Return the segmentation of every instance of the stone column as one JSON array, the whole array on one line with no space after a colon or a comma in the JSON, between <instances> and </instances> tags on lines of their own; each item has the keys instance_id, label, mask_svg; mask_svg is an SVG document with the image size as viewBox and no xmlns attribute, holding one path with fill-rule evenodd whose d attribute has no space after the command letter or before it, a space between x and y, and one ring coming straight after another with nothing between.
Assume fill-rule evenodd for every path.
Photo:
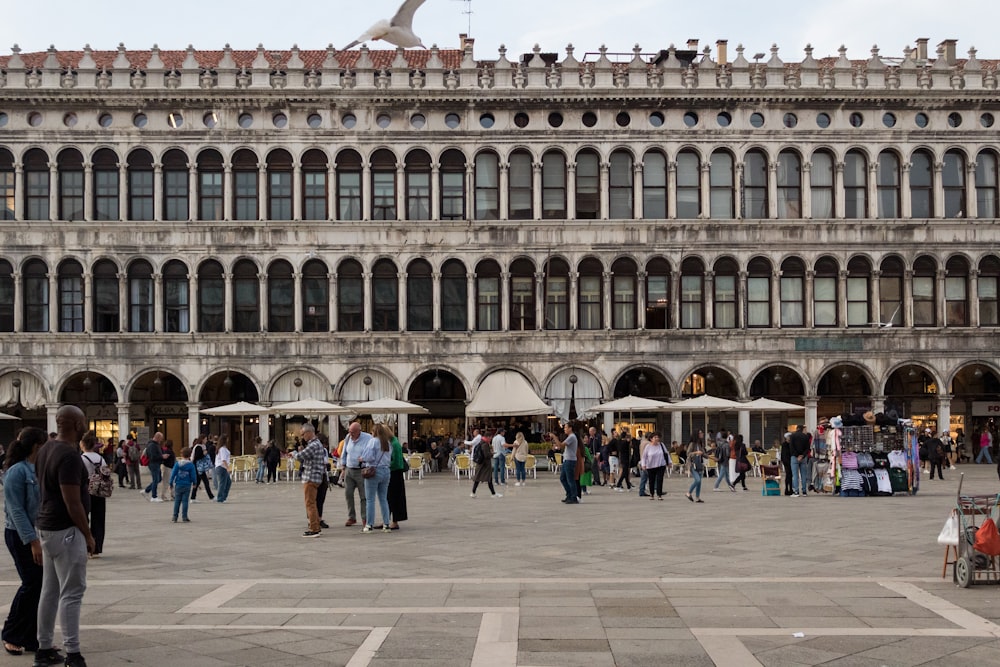
<instances>
[{"instance_id":1,"label":"stone column","mask_svg":"<svg viewBox=\"0 0 1000 667\"><path fill-rule=\"evenodd\" d=\"M738 275L737 294L737 327L742 330L747 328L748 292L747 282L748 274L746 271L740 271Z\"/></svg>"},{"instance_id":2,"label":"stone column","mask_svg":"<svg viewBox=\"0 0 1000 667\"><path fill-rule=\"evenodd\" d=\"M636 300L637 305L636 316L636 326L637 330L644 330L646 322L645 317L647 304L646 297L646 283L647 273L643 271L638 271L637 276L636 287L637 291Z\"/></svg>"},{"instance_id":3,"label":"stone column","mask_svg":"<svg viewBox=\"0 0 1000 667\"><path fill-rule=\"evenodd\" d=\"M193 272L188 275L188 285L189 291L188 295L189 313L189 332L196 332L199 330L198 321L198 290L197 273Z\"/></svg>"},{"instance_id":4,"label":"stone column","mask_svg":"<svg viewBox=\"0 0 1000 667\"><path fill-rule=\"evenodd\" d=\"M612 287L612 273L606 271L602 273L602 286L603 294L602 302L603 328L606 330L612 330L612 302L613 298Z\"/></svg>"},{"instance_id":5,"label":"stone column","mask_svg":"<svg viewBox=\"0 0 1000 667\"><path fill-rule=\"evenodd\" d=\"M189 177L188 193L189 205L189 220L198 220L200 217L200 207L198 187L198 177L197 162L188 163Z\"/></svg>"},{"instance_id":6,"label":"stone column","mask_svg":"<svg viewBox=\"0 0 1000 667\"><path fill-rule=\"evenodd\" d=\"M680 289L681 275L680 271L673 271L671 275L670 288L670 320L668 328L678 329L681 328L680 315Z\"/></svg>"},{"instance_id":7,"label":"stone column","mask_svg":"<svg viewBox=\"0 0 1000 667\"><path fill-rule=\"evenodd\" d=\"M14 164L15 178L14 201L14 216L15 220L25 220L25 196L26 184L22 162L17 162Z\"/></svg>"},{"instance_id":8,"label":"stone column","mask_svg":"<svg viewBox=\"0 0 1000 667\"><path fill-rule=\"evenodd\" d=\"M577 218L576 205L576 163L567 161L566 168L566 216L567 220L573 220Z\"/></svg>"},{"instance_id":9,"label":"stone column","mask_svg":"<svg viewBox=\"0 0 1000 667\"><path fill-rule=\"evenodd\" d=\"M833 188L835 197L834 210L834 217L837 219L844 219L846 208L846 196L844 186L844 177L845 163L840 161L835 163Z\"/></svg>"},{"instance_id":10,"label":"stone column","mask_svg":"<svg viewBox=\"0 0 1000 667\"><path fill-rule=\"evenodd\" d=\"M818 417L817 413L818 407L819 397L815 396L804 396L805 418L805 429L810 432L815 432L818 422Z\"/></svg>"},{"instance_id":11,"label":"stone column","mask_svg":"<svg viewBox=\"0 0 1000 667\"><path fill-rule=\"evenodd\" d=\"M677 161L668 161L667 164L667 218L672 220L677 218Z\"/></svg>"},{"instance_id":12,"label":"stone column","mask_svg":"<svg viewBox=\"0 0 1000 667\"><path fill-rule=\"evenodd\" d=\"M116 404L119 435L119 439L126 439L131 430L130 417L130 403L126 402L118 402Z\"/></svg>"},{"instance_id":13,"label":"stone column","mask_svg":"<svg viewBox=\"0 0 1000 667\"><path fill-rule=\"evenodd\" d=\"M811 175L812 163L809 161L803 161L802 167L800 191L801 217L804 219L812 219L812 198ZM843 200L843 190L837 187L837 183L843 180L836 178L837 171L835 171L834 190L836 196ZM843 206L835 204L834 215L839 218L843 218ZM842 162L838 168L841 175L843 169Z\"/></svg>"},{"instance_id":14,"label":"stone column","mask_svg":"<svg viewBox=\"0 0 1000 667\"><path fill-rule=\"evenodd\" d=\"M257 186L258 204L258 220L270 220L269 201L270 184L266 165L265 161L258 164L258 182Z\"/></svg>"},{"instance_id":15,"label":"stone column","mask_svg":"<svg viewBox=\"0 0 1000 667\"><path fill-rule=\"evenodd\" d=\"M399 321L398 331L407 331L407 284L406 280L407 276L404 272L397 273L398 285L398 323Z\"/></svg>"},{"instance_id":16,"label":"stone column","mask_svg":"<svg viewBox=\"0 0 1000 667\"><path fill-rule=\"evenodd\" d=\"M599 165L599 195L600 199L599 210L599 219L606 220L610 218L610 163L602 160Z\"/></svg>"},{"instance_id":17,"label":"stone column","mask_svg":"<svg viewBox=\"0 0 1000 667\"><path fill-rule=\"evenodd\" d=\"M463 203L464 207L464 213L466 220L475 220L475 195L474 162L468 162L466 166L464 181Z\"/></svg>"},{"instance_id":18,"label":"stone column","mask_svg":"<svg viewBox=\"0 0 1000 667\"><path fill-rule=\"evenodd\" d=\"M163 164L156 161L153 165L154 174L153 183L153 217L155 221L161 221L164 219L163 210L163 195L165 191L163 180Z\"/></svg>"},{"instance_id":19,"label":"stone column","mask_svg":"<svg viewBox=\"0 0 1000 667\"><path fill-rule=\"evenodd\" d=\"M231 163L225 162L224 166L223 191L223 220L228 221L233 220L234 194L235 196L234 183L234 178Z\"/></svg>"},{"instance_id":20,"label":"stone column","mask_svg":"<svg viewBox=\"0 0 1000 667\"><path fill-rule=\"evenodd\" d=\"M703 301L704 305L703 328L710 329L714 327L714 271L706 271L704 279L704 288Z\"/></svg>"},{"instance_id":21,"label":"stone column","mask_svg":"<svg viewBox=\"0 0 1000 667\"><path fill-rule=\"evenodd\" d=\"M777 178L778 162L768 162L768 181L767 185L768 199L768 216L771 220L777 218L777 213L778 209L777 202Z\"/></svg>"},{"instance_id":22,"label":"stone column","mask_svg":"<svg viewBox=\"0 0 1000 667\"><path fill-rule=\"evenodd\" d=\"M804 327L808 329L813 328L815 319L815 304L814 289L815 271L811 270L805 271L804 286L804 308L803 319Z\"/></svg>"},{"instance_id":23,"label":"stone column","mask_svg":"<svg viewBox=\"0 0 1000 667\"><path fill-rule=\"evenodd\" d=\"M268 443L270 439L270 430L269 415L263 414L259 415L258 430L258 434L263 443ZM269 405L269 402L262 402L263 405ZM335 420L336 416L331 419Z\"/></svg>"},{"instance_id":24,"label":"stone column","mask_svg":"<svg viewBox=\"0 0 1000 667\"><path fill-rule=\"evenodd\" d=\"M234 309L233 292L233 274L228 272L224 274L224 329L227 334L233 331L233 313Z\"/></svg>"},{"instance_id":25,"label":"stone column","mask_svg":"<svg viewBox=\"0 0 1000 667\"><path fill-rule=\"evenodd\" d=\"M885 395L873 395L871 398L871 409L873 413L879 413L884 412L885 399Z\"/></svg>"},{"instance_id":26,"label":"stone column","mask_svg":"<svg viewBox=\"0 0 1000 667\"><path fill-rule=\"evenodd\" d=\"M442 305L441 290L441 284L442 272L432 272L432 330L436 332L441 331L441 309Z\"/></svg>"},{"instance_id":27,"label":"stone column","mask_svg":"<svg viewBox=\"0 0 1000 667\"><path fill-rule=\"evenodd\" d=\"M579 273L574 271L569 271L569 278L569 330L576 330L578 327L578 283Z\"/></svg>"},{"instance_id":28,"label":"stone column","mask_svg":"<svg viewBox=\"0 0 1000 667\"><path fill-rule=\"evenodd\" d=\"M84 313L83 332L87 333L91 333L93 329L92 325L94 300L91 296L92 292L92 274L84 270L83 277Z\"/></svg>"},{"instance_id":29,"label":"stone column","mask_svg":"<svg viewBox=\"0 0 1000 667\"><path fill-rule=\"evenodd\" d=\"M711 219L711 173L710 168L711 166L709 161L701 162L700 169L700 189L701 193L700 200L700 217L703 219Z\"/></svg>"},{"instance_id":30,"label":"stone column","mask_svg":"<svg viewBox=\"0 0 1000 667\"><path fill-rule=\"evenodd\" d=\"M293 272L293 279L294 327L294 332L298 333L303 331L303 311L304 303L302 285L302 272Z\"/></svg>"},{"instance_id":31,"label":"stone column","mask_svg":"<svg viewBox=\"0 0 1000 667\"><path fill-rule=\"evenodd\" d=\"M269 315L270 309L268 289L268 278L266 273L258 273L258 279L259 283L258 288L259 331L263 332L267 332L269 327ZM299 300L292 295L294 300Z\"/></svg>"},{"instance_id":32,"label":"stone column","mask_svg":"<svg viewBox=\"0 0 1000 667\"><path fill-rule=\"evenodd\" d=\"M59 206L59 189L60 185L59 180L58 163L53 161L48 162L49 170L49 220L54 221L58 220L60 215Z\"/></svg>"},{"instance_id":33,"label":"stone column","mask_svg":"<svg viewBox=\"0 0 1000 667\"><path fill-rule=\"evenodd\" d=\"M752 442L753 438L750 432L750 411L747 409L740 409L738 412L738 433L743 434L747 442Z\"/></svg>"},{"instance_id":34,"label":"stone column","mask_svg":"<svg viewBox=\"0 0 1000 667\"><path fill-rule=\"evenodd\" d=\"M868 178L866 183L867 197L867 206L866 217L870 219L878 219L878 196L877 185L878 165L877 158L868 165Z\"/></svg>"},{"instance_id":35,"label":"stone column","mask_svg":"<svg viewBox=\"0 0 1000 667\"><path fill-rule=\"evenodd\" d=\"M14 283L14 331L18 333L23 332L23 311L24 297L22 280L22 276L19 270L15 268L13 277Z\"/></svg>"},{"instance_id":36,"label":"stone column","mask_svg":"<svg viewBox=\"0 0 1000 667\"><path fill-rule=\"evenodd\" d=\"M643 182L643 170L644 164L640 161L636 161L633 165L633 217L639 221L644 218Z\"/></svg>"},{"instance_id":37,"label":"stone column","mask_svg":"<svg viewBox=\"0 0 1000 667\"><path fill-rule=\"evenodd\" d=\"M913 272L908 269L904 271L903 294L902 315L903 313L903 326L909 328L913 328L913 292L912 288Z\"/></svg>"},{"instance_id":38,"label":"stone column","mask_svg":"<svg viewBox=\"0 0 1000 667\"><path fill-rule=\"evenodd\" d=\"M910 172L912 164L909 162L901 162L900 195L900 217L903 219L909 219L912 215L912 204L910 190Z\"/></svg>"},{"instance_id":39,"label":"stone column","mask_svg":"<svg viewBox=\"0 0 1000 667\"><path fill-rule=\"evenodd\" d=\"M327 203L327 220L339 220L340 216L337 205L337 176L334 162L330 162L327 167L327 195L326 199Z\"/></svg>"},{"instance_id":40,"label":"stone column","mask_svg":"<svg viewBox=\"0 0 1000 667\"><path fill-rule=\"evenodd\" d=\"M363 275L363 329L366 333L372 331L373 321L373 298L372 281L373 273L366 271Z\"/></svg>"},{"instance_id":41,"label":"stone column","mask_svg":"<svg viewBox=\"0 0 1000 667\"><path fill-rule=\"evenodd\" d=\"M945 432L950 433L951 403L953 396L948 394L938 394L937 410L938 420L935 435Z\"/></svg>"},{"instance_id":42,"label":"stone column","mask_svg":"<svg viewBox=\"0 0 1000 667\"><path fill-rule=\"evenodd\" d=\"M741 185L743 177L744 167L744 163L738 161L734 166L734 186L733 190L734 212L734 218L739 219L743 218L743 204L742 189Z\"/></svg>"},{"instance_id":43,"label":"stone column","mask_svg":"<svg viewBox=\"0 0 1000 667\"><path fill-rule=\"evenodd\" d=\"M535 282L535 328L538 332L544 329L545 308L545 292L544 288L545 272L537 272L534 274Z\"/></svg>"},{"instance_id":44,"label":"stone column","mask_svg":"<svg viewBox=\"0 0 1000 667\"><path fill-rule=\"evenodd\" d=\"M869 305L869 314L874 316L871 317L872 321L881 322L880 286L881 271L876 269L871 272L870 287L870 297L871 301Z\"/></svg>"},{"instance_id":45,"label":"stone column","mask_svg":"<svg viewBox=\"0 0 1000 667\"><path fill-rule=\"evenodd\" d=\"M779 269L772 272L772 278L770 282L771 294L770 315L771 313L771 328L781 328L780 312L781 308L780 291L780 282L782 273Z\"/></svg>"},{"instance_id":46,"label":"stone column","mask_svg":"<svg viewBox=\"0 0 1000 667\"><path fill-rule=\"evenodd\" d=\"M119 332L123 333L129 330L129 314L128 283L127 274L119 272L117 275L118 279L119 305Z\"/></svg>"},{"instance_id":47,"label":"stone column","mask_svg":"<svg viewBox=\"0 0 1000 667\"><path fill-rule=\"evenodd\" d=\"M511 326L510 319L511 303L510 282L511 274L503 270L500 275L500 331L510 331Z\"/></svg>"},{"instance_id":48,"label":"stone column","mask_svg":"<svg viewBox=\"0 0 1000 667\"><path fill-rule=\"evenodd\" d=\"M164 307L163 284L163 277L162 273L157 272L153 274L154 288L153 304L154 306L154 332L159 333L164 332Z\"/></svg>"},{"instance_id":49,"label":"stone column","mask_svg":"<svg viewBox=\"0 0 1000 667\"><path fill-rule=\"evenodd\" d=\"M944 268L938 268L935 277L935 302L934 306L935 314L935 322L936 326L941 327L947 326L945 306L945 282L946 272Z\"/></svg>"},{"instance_id":50,"label":"stone column","mask_svg":"<svg viewBox=\"0 0 1000 667\"><path fill-rule=\"evenodd\" d=\"M969 273L968 301L969 315L969 327L978 327L981 325L978 289L978 279L979 273L978 269L971 269Z\"/></svg>"},{"instance_id":51,"label":"stone column","mask_svg":"<svg viewBox=\"0 0 1000 667\"><path fill-rule=\"evenodd\" d=\"M128 175L127 165L124 163L119 163L118 198L119 207L118 216L120 221L124 221L129 219L129 198ZM156 186L155 185L155 171L154 173L153 194L155 207Z\"/></svg>"},{"instance_id":52,"label":"stone column","mask_svg":"<svg viewBox=\"0 0 1000 667\"><path fill-rule=\"evenodd\" d=\"M303 217L303 200L304 196L302 167L301 163L297 161L293 161L292 170L292 217L294 221L301 221Z\"/></svg>"},{"instance_id":53,"label":"stone column","mask_svg":"<svg viewBox=\"0 0 1000 667\"><path fill-rule=\"evenodd\" d=\"M532 190L533 218L536 220L542 220L542 162L532 162Z\"/></svg>"},{"instance_id":54,"label":"stone column","mask_svg":"<svg viewBox=\"0 0 1000 667\"><path fill-rule=\"evenodd\" d=\"M51 266L47 275L49 296L48 301L48 309L49 313L48 320L48 332L60 332L59 303L58 276L56 266Z\"/></svg>"},{"instance_id":55,"label":"stone column","mask_svg":"<svg viewBox=\"0 0 1000 667\"><path fill-rule=\"evenodd\" d=\"M395 220L404 220L408 219L406 204L406 184L404 162L400 161L396 163L395 184L395 195L396 213ZM434 177L431 178L432 203L433 201ZM435 219L432 213L432 219Z\"/></svg>"},{"instance_id":56,"label":"stone column","mask_svg":"<svg viewBox=\"0 0 1000 667\"><path fill-rule=\"evenodd\" d=\"M683 413L679 411L674 411L670 413L671 439L675 439L681 441L681 435L683 432Z\"/></svg>"},{"instance_id":57,"label":"stone column","mask_svg":"<svg viewBox=\"0 0 1000 667\"><path fill-rule=\"evenodd\" d=\"M93 164L89 162L84 162L83 167L84 175L83 198L83 216L85 221L92 221L94 218L94 196L95 192L94 187Z\"/></svg>"},{"instance_id":58,"label":"stone column","mask_svg":"<svg viewBox=\"0 0 1000 667\"><path fill-rule=\"evenodd\" d=\"M467 329L470 333L476 330L477 326L476 292L475 275L473 272L467 273Z\"/></svg>"},{"instance_id":59,"label":"stone column","mask_svg":"<svg viewBox=\"0 0 1000 667\"><path fill-rule=\"evenodd\" d=\"M362 203L361 220L366 221L371 220L372 216L372 185L371 181L372 175L370 162L364 161L362 165L361 186Z\"/></svg>"},{"instance_id":60,"label":"stone column","mask_svg":"<svg viewBox=\"0 0 1000 667\"><path fill-rule=\"evenodd\" d=\"M945 214L943 180L943 162L935 162L933 163L932 178L932 188L933 206L932 215L936 218L943 218Z\"/></svg>"},{"instance_id":61,"label":"stone column","mask_svg":"<svg viewBox=\"0 0 1000 667\"><path fill-rule=\"evenodd\" d=\"M971 219L975 219L979 217L977 193L976 192L976 165L975 161L969 161L966 166L965 193L965 217Z\"/></svg>"},{"instance_id":62,"label":"stone column","mask_svg":"<svg viewBox=\"0 0 1000 667\"><path fill-rule=\"evenodd\" d=\"M501 162L499 166L498 191L498 220L509 220L509 163ZM473 190L473 197L475 196Z\"/></svg>"},{"instance_id":63,"label":"stone column","mask_svg":"<svg viewBox=\"0 0 1000 667\"><path fill-rule=\"evenodd\" d=\"M194 440L201 432L201 419L199 409L199 402L187 402L188 416L188 436L189 440Z\"/></svg>"},{"instance_id":64,"label":"stone column","mask_svg":"<svg viewBox=\"0 0 1000 667\"><path fill-rule=\"evenodd\" d=\"M329 317L329 329L332 333L338 331L338 297L337 288L338 290L337 275L334 271L328 274L328 291L329 303L328 307Z\"/></svg>"},{"instance_id":65,"label":"stone column","mask_svg":"<svg viewBox=\"0 0 1000 667\"><path fill-rule=\"evenodd\" d=\"M50 433L58 431L56 416L58 411L61 406L59 403L45 403L47 430Z\"/></svg>"},{"instance_id":66,"label":"stone column","mask_svg":"<svg viewBox=\"0 0 1000 667\"><path fill-rule=\"evenodd\" d=\"M847 328L848 324L847 317L847 283L848 273L845 269L838 272L837 299L837 323L840 328Z\"/></svg>"}]
</instances>

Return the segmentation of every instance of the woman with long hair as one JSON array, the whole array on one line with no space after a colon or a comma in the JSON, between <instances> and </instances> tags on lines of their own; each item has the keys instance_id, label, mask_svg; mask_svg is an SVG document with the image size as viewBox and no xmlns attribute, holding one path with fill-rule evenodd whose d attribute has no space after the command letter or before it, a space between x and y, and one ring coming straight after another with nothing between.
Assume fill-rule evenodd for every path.
<instances>
[{"instance_id":1,"label":"woman with long hair","mask_svg":"<svg viewBox=\"0 0 1000 667\"><path fill-rule=\"evenodd\" d=\"M40 503L38 483L34 463L38 450L47 440L47 433L40 428L28 427L21 430L17 439L6 451L3 489L5 522L5 540L21 582L10 605L8 615L2 629L3 648L11 655L21 655L25 650L36 651L38 647L37 634L37 616L43 576L41 543L34 527Z\"/></svg>"},{"instance_id":2,"label":"woman with long hair","mask_svg":"<svg viewBox=\"0 0 1000 667\"><path fill-rule=\"evenodd\" d=\"M748 491L746 484L746 476L750 466L747 448L742 435L736 435L733 444L733 450L731 454L731 460L736 460L731 469L735 472L736 476L731 482L730 485L732 491L736 491L736 485L741 483L743 491Z\"/></svg>"},{"instance_id":3,"label":"woman with long hair","mask_svg":"<svg viewBox=\"0 0 1000 667\"><path fill-rule=\"evenodd\" d=\"M106 498L98 496L90 495L90 510L88 518L95 545L91 558L98 558L102 554L106 523ZM83 436L80 443L82 451L81 455L88 477L101 467L106 462L100 452L103 445L97 438L93 430L89 430Z\"/></svg>"},{"instance_id":4,"label":"woman with long hair","mask_svg":"<svg viewBox=\"0 0 1000 667\"><path fill-rule=\"evenodd\" d=\"M512 454L515 466L515 486L523 486L526 482L526 460L529 453L529 445L525 439L523 432L519 431L515 437Z\"/></svg>"},{"instance_id":5,"label":"woman with long hair","mask_svg":"<svg viewBox=\"0 0 1000 667\"><path fill-rule=\"evenodd\" d=\"M375 504L378 503L383 524L382 531L390 531L389 523L388 490L392 447L391 442L393 435L389 428L383 424L376 424L373 430L373 436L365 446L360 457L361 468L374 468L374 475L364 478L365 494L367 499L366 508L366 523L362 532L367 533L372 532L375 518Z\"/></svg>"},{"instance_id":6,"label":"woman with long hair","mask_svg":"<svg viewBox=\"0 0 1000 667\"><path fill-rule=\"evenodd\" d=\"M191 459L195 466L197 477L191 491L190 502L198 502L196 499L197 492L200 484L204 484L204 487L210 501L214 498L208 476L208 472L212 469L212 461L204 445L202 445L199 439L195 439L192 445L193 454Z\"/></svg>"},{"instance_id":7,"label":"woman with long hair","mask_svg":"<svg viewBox=\"0 0 1000 667\"><path fill-rule=\"evenodd\" d=\"M405 488L405 478L407 467L402 447L397 437L393 436L391 440L391 447L390 476L387 493L388 505L391 517L390 530L399 530L399 521L406 521L408 517Z\"/></svg>"}]
</instances>

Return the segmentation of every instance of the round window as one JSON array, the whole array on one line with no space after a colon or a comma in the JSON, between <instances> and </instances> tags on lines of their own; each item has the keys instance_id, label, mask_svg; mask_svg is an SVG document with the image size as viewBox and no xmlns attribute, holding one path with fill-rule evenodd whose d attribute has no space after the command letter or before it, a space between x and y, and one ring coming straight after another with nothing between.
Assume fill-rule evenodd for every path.
<instances>
[{"instance_id":1,"label":"round window","mask_svg":"<svg viewBox=\"0 0 1000 667\"><path fill-rule=\"evenodd\" d=\"M357 122L356 116L352 113L347 113L342 116L341 121L344 128L348 129L352 129L356 126Z\"/></svg>"},{"instance_id":2,"label":"round window","mask_svg":"<svg viewBox=\"0 0 1000 667\"><path fill-rule=\"evenodd\" d=\"M41 125L43 120L42 114L38 112L32 112L28 114L27 118L29 125L33 127L37 127Z\"/></svg>"},{"instance_id":3,"label":"round window","mask_svg":"<svg viewBox=\"0 0 1000 667\"><path fill-rule=\"evenodd\" d=\"M322 117L317 113L313 113L308 115L307 120L307 124L309 128L314 129L319 129L322 125Z\"/></svg>"},{"instance_id":4,"label":"round window","mask_svg":"<svg viewBox=\"0 0 1000 667\"><path fill-rule=\"evenodd\" d=\"M849 117L849 122L851 126L857 128L861 127L864 123L864 118L862 114L858 112L852 112Z\"/></svg>"},{"instance_id":5,"label":"round window","mask_svg":"<svg viewBox=\"0 0 1000 667\"><path fill-rule=\"evenodd\" d=\"M382 113L377 115L376 120L376 125L380 128L384 129L388 128L391 124L391 119L390 114Z\"/></svg>"},{"instance_id":6,"label":"round window","mask_svg":"<svg viewBox=\"0 0 1000 667\"><path fill-rule=\"evenodd\" d=\"M461 119L459 115L455 113L448 113L445 117L445 123L447 127L451 129L455 129L459 127L461 123Z\"/></svg>"},{"instance_id":7,"label":"round window","mask_svg":"<svg viewBox=\"0 0 1000 667\"><path fill-rule=\"evenodd\" d=\"M111 127L113 120L112 115L108 113L104 113L99 115L98 120L99 125L103 128L107 128Z\"/></svg>"},{"instance_id":8,"label":"round window","mask_svg":"<svg viewBox=\"0 0 1000 667\"><path fill-rule=\"evenodd\" d=\"M783 124L785 127L790 129L796 127L798 122L797 116L793 113L785 113L783 116Z\"/></svg>"},{"instance_id":9,"label":"round window","mask_svg":"<svg viewBox=\"0 0 1000 667\"><path fill-rule=\"evenodd\" d=\"M959 127L962 123L962 115L957 112L953 112L948 115L948 123L949 127L955 128Z\"/></svg>"},{"instance_id":10,"label":"round window","mask_svg":"<svg viewBox=\"0 0 1000 667\"><path fill-rule=\"evenodd\" d=\"M597 115L593 112L587 111L582 116L582 124L586 127L591 128L596 125L598 120Z\"/></svg>"},{"instance_id":11,"label":"round window","mask_svg":"<svg viewBox=\"0 0 1000 667\"><path fill-rule=\"evenodd\" d=\"M929 123L929 119L926 113L920 112L915 115L914 121L918 128L926 128Z\"/></svg>"},{"instance_id":12,"label":"round window","mask_svg":"<svg viewBox=\"0 0 1000 667\"><path fill-rule=\"evenodd\" d=\"M148 123L148 116L144 113L138 113L133 116L133 125L137 128L144 128Z\"/></svg>"},{"instance_id":13,"label":"round window","mask_svg":"<svg viewBox=\"0 0 1000 667\"><path fill-rule=\"evenodd\" d=\"M717 124L721 127L729 127L732 122L732 116L727 112L721 112L717 114Z\"/></svg>"},{"instance_id":14,"label":"round window","mask_svg":"<svg viewBox=\"0 0 1000 667\"><path fill-rule=\"evenodd\" d=\"M286 127L288 123L288 119L286 114L280 112L273 115L272 120L274 127L281 129Z\"/></svg>"},{"instance_id":15,"label":"round window","mask_svg":"<svg viewBox=\"0 0 1000 667\"><path fill-rule=\"evenodd\" d=\"M253 115L249 113L241 113L238 118L238 123L239 127L245 129L249 129L253 124Z\"/></svg>"},{"instance_id":16,"label":"round window","mask_svg":"<svg viewBox=\"0 0 1000 667\"><path fill-rule=\"evenodd\" d=\"M183 124L184 120L182 114L178 112L173 112L168 115L167 121L170 127L175 129L180 128Z\"/></svg>"},{"instance_id":17,"label":"round window","mask_svg":"<svg viewBox=\"0 0 1000 667\"><path fill-rule=\"evenodd\" d=\"M885 127L890 128L894 127L897 123L896 115L890 112L883 113L882 122Z\"/></svg>"},{"instance_id":18,"label":"round window","mask_svg":"<svg viewBox=\"0 0 1000 667\"><path fill-rule=\"evenodd\" d=\"M3 112L0 112L0 127L6 126L9 121L9 117L7 113Z\"/></svg>"},{"instance_id":19,"label":"round window","mask_svg":"<svg viewBox=\"0 0 1000 667\"><path fill-rule=\"evenodd\" d=\"M495 119L492 113L482 113L479 119L480 126L486 129L492 128L495 124Z\"/></svg>"},{"instance_id":20,"label":"round window","mask_svg":"<svg viewBox=\"0 0 1000 667\"><path fill-rule=\"evenodd\" d=\"M77 114L72 112L64 114L63 121L64 125L68 127L73 127L77 124L78 120Z\"/></svg>"},{"instance_id":21,"label":"round window","mask_svg":"<svg viewBox=\"0 0 1000 667\"><path fill-rule=\"evenodd\" d=\"M817 115L816 120L817 126L823 129L830 127L831 121L830 117L826 112L822 112Z\"/></svg>"},{"instance_id":22,"label":"round window","mask_svg":"<svg viewBox=\"0 0 1000 667\"><path fill-rule=\"evenodd\" d=\"M218 124L218 115L214 112L206 112L203 117L203 123L205 127L210 129L215 128Z\"/></svg>"},{"instance_id":23,"label":"round window","mask_svg":"<svg viewBox=\"0 0 1000 667\"><path fill-rule=\"evenodd\" d=\"M664 115L660 112L657 111L650 114L649 117L649 122L651 126L656 127L663 127L665 120Z\"/></svg>"},{"instance_id":24,"label":"round window","mask_svg":"<svg viewBox=\"0 0 1000 667\"><path fill-rule=\"evenodd\" d=\"M616 124L620 127L629 127L631 120L629 113L622 111L624 112L619 112L616 116Z\"/></svg>"},{"instance_id":25,"label":"round window","mask_svg":"<svg viewBox=\"0 0 1000 667\"><path fill-rule=\"evenodd\" d=\"M698 114L692 111L684 113L683 120L685 126L690 127L695 127L698 123L699 119Z\"/></svg>"},{"instance_id":26,"label":"round window","mask_svg":"<svg viewBox=\"0 0 1000 667\"><path fill-rule=\"evenodd\" d=\"M995 121L994 117L992 113L987 112L980 115L980 122L983 128L989 128L993 126Z\"/></svg>"},{"instance_id":27,"label":"round window","mask_svg":"<svg viewBox=\"0 0 1000 667\"><path fill-rule=\"evenodd\" d=\"M749 121L751 125L756 128L760 128L764 125L765 121L763 114L755 112L751 114Z\"/></svg>"},{"instance_id":28,"label":"round window","mask_svg":"<svg viewBox=\"0 0 1000 667\"><path fill-rule=\"evenodd\" d=\"M557 112L551 112L548 117L548 123L551 127L556 128L560 127L563 123L563 117L561 113Z\"/></svg>"},{"instance_id":29,"label":"round window","mask_svg":"<svg viewBox=\"0 0 1000 667\"><path fill-rule=\"evenodd\" d=\"M529 122L529 115L523 112L517 112L514 117L514 124L519 128L524 128L528 126Z\"/></svg>"}]
</instances>

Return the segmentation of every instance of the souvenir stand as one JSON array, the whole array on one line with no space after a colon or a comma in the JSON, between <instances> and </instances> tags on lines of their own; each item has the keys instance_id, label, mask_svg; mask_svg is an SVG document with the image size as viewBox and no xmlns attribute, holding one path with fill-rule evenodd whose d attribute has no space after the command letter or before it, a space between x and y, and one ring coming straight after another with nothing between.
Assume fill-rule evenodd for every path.
<instances>
[{"instance_id":1,"label":"souvenir stand","mask_svg":"<svg viewBox=\"0 0 1000 667\"><path fill-rule=\"evenodd\" d=\"M833 419L826 435L827 452L831 462L829 483L834 493L844 497L885 496L901 493L914 494L919 490L920 478L920 465L916 429L909 425L885 426L864 425L844 427L839 420Z\"/></svg>"}]
</instances>

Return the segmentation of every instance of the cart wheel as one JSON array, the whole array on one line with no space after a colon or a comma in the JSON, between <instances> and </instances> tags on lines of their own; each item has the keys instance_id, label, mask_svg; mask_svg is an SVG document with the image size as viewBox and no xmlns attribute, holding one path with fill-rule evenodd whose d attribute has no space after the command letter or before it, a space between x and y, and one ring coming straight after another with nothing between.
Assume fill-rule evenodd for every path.
<instances>
[{"instance_id":1,"label":"cart wheel","mask_svg":"<svg viewBox=\"0 0 1000 667\"><path fill-rule=\"evenodd\" d=\"M954 579L958 586L964 588L968 588L972 583L974 576L974 567L970 557L963 555L956 560L954 566Z\"/></svg>"}]
</instances>

